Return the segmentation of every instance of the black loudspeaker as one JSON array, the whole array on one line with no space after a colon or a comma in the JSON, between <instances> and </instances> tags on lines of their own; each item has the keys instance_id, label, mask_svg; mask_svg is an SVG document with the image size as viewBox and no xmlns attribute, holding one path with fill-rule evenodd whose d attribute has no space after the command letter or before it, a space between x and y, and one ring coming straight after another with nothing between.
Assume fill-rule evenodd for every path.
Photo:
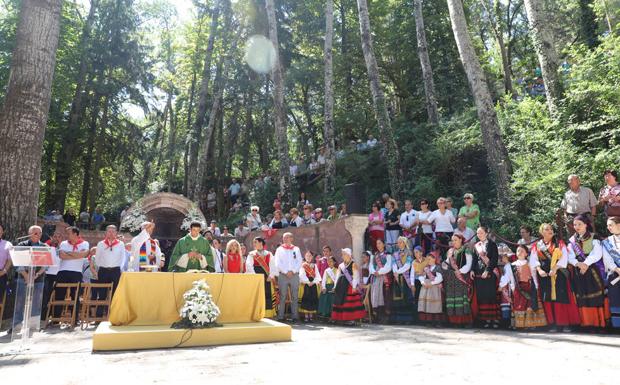
<instances>
[{"instance_id":1,"label":"black loudspeaker","mask_svg":"<svg viewBox=\"0 0 620 385\"><path fill-rule=\"evenodd\" d=\"M362 185L355 183L351 183L344 186L344 194L346 199L347 211L348 214L366 214L366 210L364 206L365 198L365 194Z\"/></svg>"}]
</instances>

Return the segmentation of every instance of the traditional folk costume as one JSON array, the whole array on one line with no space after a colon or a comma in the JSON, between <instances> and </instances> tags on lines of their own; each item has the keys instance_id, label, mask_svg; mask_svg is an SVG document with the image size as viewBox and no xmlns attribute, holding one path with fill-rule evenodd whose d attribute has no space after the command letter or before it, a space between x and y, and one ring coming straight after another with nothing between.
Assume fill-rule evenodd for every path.
<instances>
[{"instance_id":1,"label":"traditional folk costume","mask_svg":"<svg viewBox=\"0 0 620 385\"><path fill-rule=\"evenodd\" d=\"M319 316L326 318L330 317L332 313L334 297L334 290L338 268L336 267L330 268L328 267L324 272L322 277L321 284L322 288L326 292L322 292L319 298L319 306L318 310Z\"/></svg>"},{"instance_id":2,"label":"traditional folk costume","mask_svg":"<svg viewBox=\"0 0 620 385\"><path fill-rule=\"evenodd\" d=\"M423 276L425 267L428 265L428 261L424 258L420 261L417 259L413 259L412 266L410 270L410 283L414 292L413 295L413 303L414 321L417 321L419 319L418 314L418 309L419 299L421 288L421 281L418 279Z\"/></svg>"},{"instance_id":3,"label":"traditional folk costume","mask_svg":"<svg viewBox=\"0 0 620 385\"><path fill-rule=\"evenodd\" d=\"M541 239L532 245L530 257L530 267L537 270L537 272L534 278L544 309L548 324L562 326L579 325L580 321L579 314L570 284L570 274L567 269L568 261L568 251L563 241L546 243ZM537 269L539 267L548 275L545 277L541 277ZM548 273L557 266L557 272L552 278Z\"/></svg>"},{"instance_id":4,"label":"traditional folk costume","mask_svg":"<svg viewBox=\"0 0 620 385\"><path fill-rule=\"evenodd\" d=\"M265 298L265 317L270 318L275 318L278 301L277 291L275 278L277 274L277 270L274 256L269 251L265 250L258 251L256 250L250 252L246 260L246 273L253 274L264 274Z\"/></svg>"},{"instance_id":5,"label":"traditional folk costume","mask_svg":"<svg viewBox=\"0 0 620 385\"><path fill-rule=\"evenodd\" d=\"M424 268L424 274L418 278L421 284L429 283L433 286L429 288L422 285L418 301L418 316L421 321L432 322L439 322L443 321L442 290L442 285L443 279L439 265L429 265Z\"/></svg>"},{"instance_id":6,"label":"traditional folk costume","mask_svg":"<svg viewBox=\"0 0 620 385\"><path fill-rule=\"evenodd\" d=\"M172 253L169 265L169 269L174 272L185 272L189 270L206 270L210 272L216 272L216 267L214 257L215 253L208 241L204 237L200 236L193 238L189 234L177 241ZM190 259L188 254L193 251L201 255L198 260L194 259Z\"/></svg>"},{"instance_id":7,"label":"traditional folk costume","mask_svg":"<svg viewBox=\"0 0 620 385\"><path fill-rule=\"evenodd\" d=\"M490 240L482 241L476 243L474 248L475 258L473 263L474 281L474 295L472 307L472 311L474 319L488 323L493 322L497 324L500 318L497 294L498 283L499 279L498 260L498 249L496 243ZM482 279L482 274L486 272L488 277Z\"/></svg>"},{"instance_id":8,"label":"traditional folk costume","mask_svg":"<svg viewBox=\"0 0 620 385\"><path fill-rule=\"evenodd\" d=\"M316 261L316 264L318 267L320 275L322 278L324 276L324 272L328 269L328 257L322 256L320 257L318 257Z\"/></svg>"},{"instance_id":9,"label":"traditional folk costume","mask_svg":"<svg viewBox=\"0 0 620 385\"><path fill-rule=\"evenodd\" d=\"M510 263L506 263L502 268L502 275L499 282L500 306L500 311L502 327L509 328L512 323L512 294L515 288L515 281Z\"/></svg>"},{"instance_id":10,"label":"traditional folk costume","mask_svg":"<svg viewBox=\"0 0 620 385\"><path fill-rule=\"evenodd\" d=\"M299 303L300 307L299 310L307 319L318 312L319 298L321 286L321 278L318 267L315 263L311 263L303 262L299 274L300 279L299 294ZM313 282L313 286L309 284Z\"/></svg>"},{"instance_id":11,"label":"traditional folk costume","mask_svg":"<svg viewBox=\"0 0 620 385\"><path fill-rule=\"evenodd\" d=\"M344 262L339 265L336 277L336 282L334 292L334 304L332 314L332 320L339 321L354 321L364 319L367 314L361 301L361 297L357 289L358 289L360 282L359 272L351 260L347 266Z\"/></svg>"},{"instance_id":12,"label":"traditional folk costume","mask_svg":"<svg viewBox=\"0 0 620 385\"><path fill-rule=\"evenodd\" d=\"M473 323L470 300L473 288L473 284L469 276L473 261L472 253L464 246L459 249L452 248L448 250L446 262L442 273L444 284L446 308L446 313L449 323L457 325L465 325Z\"/></svg>"},{"instance_id":13,"label":"traditional folk costume","mask_svg":"<svg viewBox=\"0 0 620 385\"><path fill-rule=\"evenodd\" d=\"M131 240L131 258L128 266L133 272L144 271L158 271L160 267L160 263L163 262L163 255L160 248L159 242L155 239L151 238L150 234L144 229L136 236Z\"/></svg>"},{"instance_id":14,"label":"traditional folk costume","mask_svg":"<svg viewBox=\"0 0 620 385\"><path fill-rule=\"evenodd\" d=\"M611 316L611 325L615 328L620 328L620 275L615 271L620 265L620 235L613 235L602 241L603 257L605 267L608 274L607 278L608 284L608 297Z\"/></svg>"},{"instance_id":15,"label":"traditional folk costume","mask_svg":"<svg viewBox=\"0 0 620 385\"><path fill-rule=\"evenodd\" d=\"M381 252L377 252L370 262L369 270L371 277L370 300L373 311L377 313L384 313L381 315L385 316L390 314L391 306L391 286L392 256L385 251ZM376 271L378 275L373 275Z\"/></svg>"},{"instance_id":16,"label":"traditional folk costume","mask_svg":"<svg viewBox=\"0 0 620 385\"><path fill-rule=\"evenodd\" d=\"M410 275L410 271L412 262L412 258L407 250L399 250L392 254L392 260L393 262L392 271L394 275L394 281L392 287L392 298L391 321L398 322L414 322L414 313L413 309L414 303L414 297L411 286Z\"/></svg>"},{"instance_id":17,"label":"traditional folk costume","mask_svg":"<svg viewBox=\"0 0 620 385\"><path fill-rule=\"evenodd\" d=\"M511 264L514 280L514 287L512 291L512 298L514 322L514 327L518 329L527 328L543 327L547 325L546 319L543 307L535 285L533 281L531 269L527 260L517 260Z\"/></svg>"},{"instance_id":18,"label":"traditional folk costume","mask_svg":"<svg viewBox=\"0 0 620 385\"><path fill-rule=\"evenodd\" d=\"M572 265L576 266L578 262L582 262L589 266L585 274L581 274L578 268L574 270L572 280L577 305L581 321L580 325L584 327L605 327L608 317L605 310L605 285L604 281L605 273L600 241L593 238L592 234L586 233L583 237L576 233L570 239L570 248L573 252L569 254L569 261Z\"/></svg>"}]
</instances>

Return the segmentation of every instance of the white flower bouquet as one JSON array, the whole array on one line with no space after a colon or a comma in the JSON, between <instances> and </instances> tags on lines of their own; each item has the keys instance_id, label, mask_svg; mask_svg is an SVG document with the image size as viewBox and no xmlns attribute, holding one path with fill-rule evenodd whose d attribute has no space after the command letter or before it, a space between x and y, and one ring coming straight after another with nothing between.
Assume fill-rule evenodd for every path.
<instances>
[{"instance_id":1,"label":"white flower bouquet","mask_svg":"<svg viewBox=\"0 0 620 385\"><path fill-rule=\"evenodd\" d=\"M193 282L193 287L183 295L185 302L180 311L181 320L173 324L171 328L182 329L207 328L221 326L215 322L220 314L220 310L213 300L209 290L209 286L204 279Z\"/></svg>"},{"instance_id":2,"label":"white flower bouquet","mask_svg":"<svg viewBox=\"0 0 620 385\"><path fill-rule=\"evenodd\" d=\"M141 224L146 221L147 221L146 214L142 208L140 201L138 201L131 210L125 213L125 214L122 218L120 229L128 231L133 233L141 231Z\"/></svg>"}]
</instances>

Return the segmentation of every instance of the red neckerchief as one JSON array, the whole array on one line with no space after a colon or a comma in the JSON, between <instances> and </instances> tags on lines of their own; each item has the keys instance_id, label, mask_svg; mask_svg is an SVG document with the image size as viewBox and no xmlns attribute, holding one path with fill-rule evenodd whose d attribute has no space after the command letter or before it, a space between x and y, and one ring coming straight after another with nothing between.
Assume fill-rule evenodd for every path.
<instances>
[{"instance_id":1,"label":"red neckerchief","mask_svg":"<svg viewBox=\"0 0 620 385\"><path fill-rule=\"evenodd\" d=\"M105 246L110 248L111 251L115 245L116 246L119 242L118 239L114 239L112 243L109 242L107 238L103 240L105 241L104 242Z\"/></svg>"},{"instance_id":2,"label":"red neckerchief","mask_svg":"<svg viewBox=\"0 0 620 385\"><path fill-rule=\"evenodd\" d=\"M286 250L292 250L296 247L295 246L291 244L292 245L282 244L281 247L282 247Z\"/></svg>"},{"instance_id":3,"label":"red neckerchief","mask_svg":"<svg viewBox=\"0 0 620 385\"><path fill-rule=\"evenodd\" d=\"M73 247L73 251L77 251L79 245L85 241L81 238L78 238L75 244L71 243L71 241L68 241L69 244Z\"/></svg>"}]
</instances>

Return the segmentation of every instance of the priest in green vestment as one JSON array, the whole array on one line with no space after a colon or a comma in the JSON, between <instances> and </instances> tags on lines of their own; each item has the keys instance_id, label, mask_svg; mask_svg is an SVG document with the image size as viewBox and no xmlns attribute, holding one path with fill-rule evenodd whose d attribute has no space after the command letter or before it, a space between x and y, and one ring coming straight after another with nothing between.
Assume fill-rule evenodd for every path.
<instances>
[{"instance_id":1,"label":"priest in green vestment","mask_svg":"<svg viewBox=\"0 0 620 385\"><path fill-rule=\"evenodd\" d=\"M189 270L206 270L210 272L216 271L211 245L205 238L201 236L201 224L198 222L192 222L190 226L190 232L184 237L177 242L172 253L169 265L169 270L175 272L185 272Z\"/></svg>"}]
</instances>

